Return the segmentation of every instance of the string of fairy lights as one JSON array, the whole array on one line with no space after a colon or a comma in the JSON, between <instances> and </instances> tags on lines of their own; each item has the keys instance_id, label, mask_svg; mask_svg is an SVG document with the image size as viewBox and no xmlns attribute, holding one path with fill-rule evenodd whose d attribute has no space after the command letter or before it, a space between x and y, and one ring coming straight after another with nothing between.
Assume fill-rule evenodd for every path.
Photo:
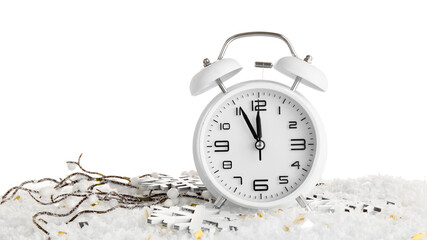
<instances>
[{"instance_id":1,"label":"string of fairy lights","mask_svg":"<svg viewBox=\"0 0 427 240\"><path fill-rule=\"evenodd\" d=\"M52 217L61 218L72 217L65 222L68 224L74 221L84 214L104 214L119 209L132 209L148 207L153 205L162 204L168 200L167 190L155 189L150 189L146 187L140 186L138 180L153 177L153 174L147 174L132 179L124 176L107 175L97 172L85 170L80 163L82 155L80 155L77 161L71 161L67 162L68 168L73 171L77 166L82 172L75 172L59 180L48 178L26 181L17 186L11 188L2 196L0 204L1 205L13 199L18 200L23 192L27 193L34 201L43 206L53 205L62 210L63 209L68 211L61 213L50 211L41 211L33 215L32 221L35 226L47 236L47 239L51 239L52 233L46 229L48 222L44 217ZM192 194L181 193L177 196L205 201L210 201L209 199L202 197L202 192ZM113 206L103 210L95 210L91 209L79 210L85 204L92 207L102 204L100 203L108 203ZM48 183L48 187L37 189L37 184ZM66 202L71 198L79 200L73 205L69 207L70 201ZM167 176L164 174L154 174L160 176ZM129 194L129 192L134 192L134 194ZM65 232L58 232L60 234Z\"/></svg>"}]
</instances>

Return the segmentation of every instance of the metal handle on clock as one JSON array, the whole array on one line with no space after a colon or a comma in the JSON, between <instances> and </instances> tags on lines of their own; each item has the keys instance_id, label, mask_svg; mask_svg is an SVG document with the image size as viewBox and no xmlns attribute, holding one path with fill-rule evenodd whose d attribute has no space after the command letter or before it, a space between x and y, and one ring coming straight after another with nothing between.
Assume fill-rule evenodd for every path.
<instances>
[{"instance_id":1,"label":"metal handle on clock","mask_svg":"<svg viewBox=\"0 0 427 240\"><path fill-rule=\"evenodd\" d=\"M298 58L296 53L292 45L288 39L284 36L280 34L272 32L268 32L256 31L254 32L246 32L237 34L230 37L226 40L224 44L218 57L218 60L221 60L223 58L229 44L233 41L240 38L249 37L259 36L272 37L280 39L284 41L287 45L292 55L293 56Z\"/></svg>"}]
</instances>

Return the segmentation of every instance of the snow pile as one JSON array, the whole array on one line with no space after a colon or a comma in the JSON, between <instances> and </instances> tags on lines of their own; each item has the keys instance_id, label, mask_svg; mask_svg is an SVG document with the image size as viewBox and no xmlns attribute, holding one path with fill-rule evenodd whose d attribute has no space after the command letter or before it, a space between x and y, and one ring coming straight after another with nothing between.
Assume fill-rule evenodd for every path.
<instances>
[{"instance_id":1,"label":"snow pile","mask_svg":"<svg viewBox=\"0 0 427 240\"><path fill-rule=\"evenodd\" d=\"M44 217L48 224L52 239L86 239L90 240L101 239L250 239L423 239L427 240L427 215L427 183L420 181L408 181L401 178L382 176L373 176L357 179L333 180L326 181L314 189L312 194L326 196L335 208L335 212L319 211L307 212L296 205L288 208L261 211L245 209L228 204L224 205L223 210L239 215L239 231L227 231L193 232L179 231L156 225L147 224L147 220L152 211L152 207L144 207L132 209L119 209L103 214L83 214L70 223L66 224L70 217ZM39 204L25 192L19 192L14 198L0 205L0 239L47 239L46 235L32 223L33 214L44 211L63 213L70 211L69 206L76 206L76 200L71 198L60 204L46 206ZM188 205L192 203L202 204L212 208L212 204L202 200L192 199L180 200L179 192L172 188L166 192L168 199L159 205ZM102 211L118 204L114 201L101 203L95 195L91 195L80 208ZM350 203L358 204L363 203L381 207L381 212L367 213L360 211L344 212L342 208ZM44 186L38 189L43 198L53 195L53 189L48 186ZM76 192L88 188L88 182L82 181L72 187ZM209 192L202 192L203 197L209 197ZM387 204L388 200L395 204ZM133 178L131 182L137 181Z\"/></svg>"}]
</instances>

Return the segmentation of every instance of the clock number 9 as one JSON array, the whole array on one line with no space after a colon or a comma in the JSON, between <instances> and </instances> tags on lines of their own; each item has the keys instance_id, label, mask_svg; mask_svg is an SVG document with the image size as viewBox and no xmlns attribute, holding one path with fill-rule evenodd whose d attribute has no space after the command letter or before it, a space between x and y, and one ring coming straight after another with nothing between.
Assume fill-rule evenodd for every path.
<instances>
[{"instance_id":1,"label":"clock number 9","mask_svg":"<svg viewBox=\"0 0 427 240\"><path fill-rule=\"evenodd\" d=\"M215 152L228 152L229 150L229 141L227 140L217 140L219 141L215 141L214 146L220 149L216 149Z\"/></svg>"},{"instance_id":2,"label":"clock number 9","mask_svg":"<svg viewBox=\"0 0 427 240\"><path fill-rule=\"evenodd\" d=\"M220 130L229 130L231 127L230 123L221 123L219 124Z\"/></svg>"},{"instance_id":3,"label":"clock number 9","mask_svg":"<svg viewBox=\"0 0 427 240\"><path fill-rule=\"evenodd\" d=\"M253 190L256 191L268 191L269 187L268 184L262 182L268 182L268 179L257 179L253 181Z\"/></svg>"}]
</instances>

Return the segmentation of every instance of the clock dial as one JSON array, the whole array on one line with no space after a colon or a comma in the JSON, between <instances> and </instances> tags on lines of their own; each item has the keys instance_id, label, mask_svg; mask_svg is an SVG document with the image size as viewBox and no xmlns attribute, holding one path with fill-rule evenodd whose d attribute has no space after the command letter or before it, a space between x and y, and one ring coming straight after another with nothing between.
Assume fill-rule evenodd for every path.
<instances>
[{"instance_id":1,"label":"clock dial","mask_svg":"<svg viewBox=\"0 0 427 240\"><path fill-rule=\"evenodd\" d=\"M205 130L201 138L202 156L215 180L227 191L239 198L256 202L263 202L274 201L286 197L294 191L304 182L312 167L316 151L316 132L309 116L304 108L295 100L284 93L275 90L259 88L240 91L223 100L213 112L212 117L205 121Z\"/></svg>"}]
</instances>

